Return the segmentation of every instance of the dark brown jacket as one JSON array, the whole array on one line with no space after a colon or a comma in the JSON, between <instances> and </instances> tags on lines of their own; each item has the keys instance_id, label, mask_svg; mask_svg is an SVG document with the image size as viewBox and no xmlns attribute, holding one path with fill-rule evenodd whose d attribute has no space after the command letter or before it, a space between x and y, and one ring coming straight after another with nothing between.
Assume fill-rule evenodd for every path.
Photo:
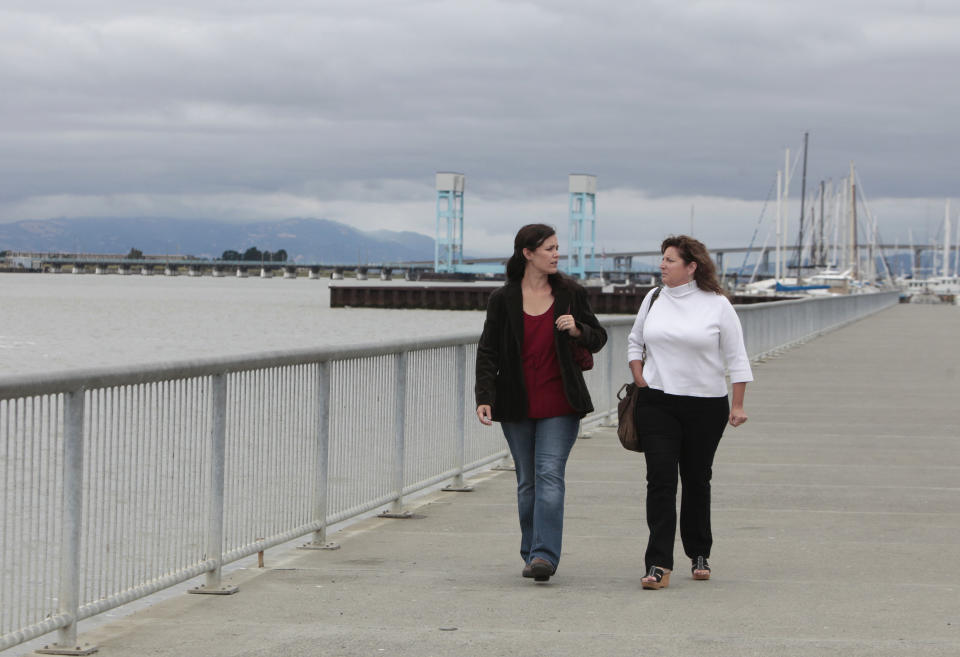
<instances>
[{"instance_id":1,"label":"dark brown jacket","mask_svg":"<svg viewBox=\"0 0 960 657\"><path fill-rule=\"evenodd\" d=\"M517 421L526 419L528 404L522 368L522 346L524 334L522 291L519 283L509 282L489 295L484 328L477 348L475 393L477 405L490 404L494 421ZM581 333L577 341L593 353L600 352L608 337L590 308L585 289L569 278L562 282L551 282L554 298L554 319L564 314L572 314ZM566 398L581 418L594 410L583 376L572 355L573 337L554 328L554 337Z\"/></svg>"}]
</instances>

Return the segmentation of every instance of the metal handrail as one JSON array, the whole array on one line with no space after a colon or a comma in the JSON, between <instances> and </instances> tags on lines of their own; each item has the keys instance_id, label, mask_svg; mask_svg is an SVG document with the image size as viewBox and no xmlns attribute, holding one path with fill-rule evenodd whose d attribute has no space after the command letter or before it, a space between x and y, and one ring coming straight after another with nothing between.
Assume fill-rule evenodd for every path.
<instances>
[{"instance_id":1,"label":"metal handrail","mask_svg":"<svg viewBox=\"0 0 960 657\"><path fill-rule=\"evenodd\" d=\"M148 383L172 379L217 375L265 368L363 358L442 347L476 343L477 333L461 333L427 340L410 339L375 345L362 344L313 349L280 350L241 356L211 357L162 363L96 368L80 368L62 372L0 377L0 400L33 395L64 393L73 390Z\"/></svg>"}]
</instances>

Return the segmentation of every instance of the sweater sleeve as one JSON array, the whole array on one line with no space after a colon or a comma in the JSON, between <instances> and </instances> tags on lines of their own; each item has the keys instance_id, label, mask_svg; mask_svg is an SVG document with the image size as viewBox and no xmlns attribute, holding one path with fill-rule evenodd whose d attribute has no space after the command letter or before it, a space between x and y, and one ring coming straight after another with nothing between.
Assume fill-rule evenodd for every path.
<instances>
[{"instance_id":1,"label":"sweater sleeve","mask_svg":"<svg viewBox=\"0 0 960 657\"><path fill-rule=\"evenodd\" d=\"M500 345L498 341L501 334L500 322L502 318L500 297L495 290L489 297L483 331L479 340L477 348L475 376L475 397L477 405L487 404L492 406L496 400L495 383L498 370Z\"/></svg>"},{"instance_id":2,"label":"sweater sleeve","mask_svg":"<svg viewBox=\"0 0 960 657\"><path fill-rule=\"evenodd\" d=\"M644 322L650 307L652 295L657 288L652 288L645 296L638 311L634 324L628 338L627 362L641 360L642 356L644 340L643 335L643 328Z\"/></svg>"},{"instance_id":3,"label":"sweater sleeve","mask_svg":"<svg viewBox=\"0 0 960 657\"><path fill-rule=\"evenodd\" d=\"M735 310L727 299L723 298L722 308L720 315L720 347L724 358L731 383L749 382L753 381L752 371L744 343L741 324Z\"/></svg>"}]
</instances>

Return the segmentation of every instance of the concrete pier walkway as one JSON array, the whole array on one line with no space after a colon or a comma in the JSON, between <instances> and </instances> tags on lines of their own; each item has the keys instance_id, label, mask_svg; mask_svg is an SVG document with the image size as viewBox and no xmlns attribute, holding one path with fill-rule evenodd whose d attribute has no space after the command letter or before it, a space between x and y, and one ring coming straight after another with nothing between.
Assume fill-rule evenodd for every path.
<instances>
[{"instance_id":1,"label":"concrete pier walkway","mask_svg":"<svg viewBox=\"0 0 960 657\"><path fill-rule=\"evenodd\" d=\"M330 537L342 546L339 551L267 553L265 570L250 569L231 576L241 592L225 597L180 595L117 622L83 633L80 641L99 645L102 656L136 655L273 656L279 655L508 656L674 655L679 656L960 656L960 308L943 306L897 306L755 365L756 382L747 389L748 424L726 432L718 453L714 476L712 581L692 582L679 543L676 548L677 570L668 590L644 592L640 585L645 539L643 458L621 449L612 430L604 429L576 445L568 469L564 555L558 574L546 585L522 579L513 473L493 471L473 479L474 493L435 493L420 500L412 520L367 519Z\"/></svg>"}]
</instances>

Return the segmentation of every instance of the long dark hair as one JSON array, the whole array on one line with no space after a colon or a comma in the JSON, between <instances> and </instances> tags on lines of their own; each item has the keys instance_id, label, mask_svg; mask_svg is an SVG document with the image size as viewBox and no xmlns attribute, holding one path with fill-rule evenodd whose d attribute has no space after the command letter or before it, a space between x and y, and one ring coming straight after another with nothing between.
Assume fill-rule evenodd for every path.
<instances>
[{"instance_id":1,"label":"long dark hair","mask_svg":"<svg viewBox=\"0 0 960 657\"><path fill-rule=\"evenodd\" d=\"M668 236L661 244L661 253L665 252L667 248L672 247L676 248L680 256L687 265L694 261L697 265L693 275L698 287L703 290L708 290L720 295L729 296L727 292L723 289L718 280L716 267L705 245L701 242L687 235Z\"/></svg>"},{"instance_id":2,"label":"long dark hair","mask_svg":"<svg viewBox=\"0 0 960 657\"><path fill-rule=\"evenodd\" d=\"M506 278L512 282L519 282L523 277L527 262L523 254L523 249L535 250L541 246L548 238L556 234L555 228L545 224L528 224L520 228L515 236L513 253L506 265Z\"/></svg>"}]
</instances>

